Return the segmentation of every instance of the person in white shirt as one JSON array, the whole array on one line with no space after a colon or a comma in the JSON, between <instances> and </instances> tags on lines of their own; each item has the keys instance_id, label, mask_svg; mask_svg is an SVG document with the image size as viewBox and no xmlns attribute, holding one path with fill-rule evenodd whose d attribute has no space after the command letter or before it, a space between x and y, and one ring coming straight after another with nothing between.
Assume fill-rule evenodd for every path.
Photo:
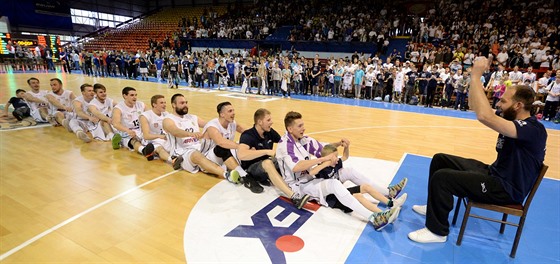
<instances>
[{"instance_id":1,"label":"person in white shirt","mask_svg":"<svg viewBox=\"0 0 560 264\"><path fill-rule=\"evenodd\" d=\"M177 157L173 165L175 168L177 163L183 169L191 173L196 173L200 170L214 175L221 176L230 182L235 183L239 183L239 173L235 170L229 171L225 171L222 167L206 158L200 151L201 145L200 140L204 137L200 131L200 127L204 127L207 123L195 115L189 114L188 100L181 94L174 94L171 98L171 102L173 110L163 121L163 128L170 146L170 154Z\"/></svg>"},{"instance_id":2,"label":"person in white shirt","mask_svg":"<svg viewBox=\"0 0 560 264\"><path fill-rule=\"evenodd\" d=\"M531 49L529 48L530 49L526 49L525 53L523 53L523 59L524 67L526 67L530 66L531 63L533 58L533 54L531 53Z\"/></svg>"},{"instance_id":3,"label":"person in white shirt","mask_svg":"<svg viewBox=\"0 0 560 264\"><path fill-rule=\"evenodd\" d=\"M127 146L130 150L134 150L143 155L149 160L153 159L155 150L153 144L149 143L145 147L142 143L143 139L140 127L139 117L141 113L146 111L145 103L137 100L137 94L136 89L129 87L125 87L122 91L123 98L124 100L117 104L113 110L112 119L112 125L117 130L112 139L113 149L118 149L122 146Z\"/></svg>"},{"instance_id":4,"label":"person in white shirt","mask_svg":"<svg viewBox=\"0 0 560 264\"><path fill-rule=\"evenodd\" d=\"M349 90L351 90L354 73L353 69L350 65L350 63L348 60L343 68L344 69L343 82L342 88L344 92L345 97Z\"/></svg>"},{"instance_id":5,"label":"person in white shirt","mask_svg":"<svg viewBox=\"0 0 560 264\"><path fill-rule=\"evenodd\" d=\"M497 71L493 72L486 88L487 91L494 91L494 88L501 83L503 75L506 73L507 73L504 68L504 66L500 64Z\"/></svg>"},{"instance_id":6,"label":"person in white shirt","mask_svg":"<svg viewBox=\"0 0 560 264\"><path fill-rule=\"evenodd\" d=\"M518 66L514 66L513 71L512 70L509 74L509 77L513 85L516 85L520 83L518 82L521 82L523 78L523 73L520 71Z\"/></svg>"},{"instance_id":7,"label":"person in white shirt","mask_svg":"<svg viewBox=\"0 0 560 264\"><path fill-rule=\"evenodd\" d=\"M166 103L164 95L153 95L150 101L152 109L144 112L139 116L140 126L142 133L143 145L153 144L155 150L154 150L153 154L158 156L163 161L172 164L174 157L171 157L167 151L170 147L166 139L165 133L163 130L163 119L169 114L166 111ZM173 169L180 169L180 167L176 168Z\"/></svg>"},{"instance_id":8,"label":"person in white shirt","mask_svg":"<svg viewBox=\"0 0 560 264\"><path fill-rule=\"evenodd\" d=\"M540 45L540 48L538 47L532 50L533 56L533 63L532 67L536 69L537 69L541 67L542 60L544 55L545 57L546 53L543 45Z\"/></svg>"},{"instance_id":9,"label":"person in white shirt","mask_svg":"<svg viewBox=\"0 0 560 264\"><path fill-rule=\"evenodd\" d=\"M541 63L540 67L542 68L549 69L551 65L553 58L554 57L550 54L550 50L548 50L542 55L541 59Z\"/></svg>"},{"instance_id":10,"label":"person in white shirt","mask_svg":"<svg viewBox=\"0 0 560 264\"><path fill-rule=\"evenodd\" d=\"M94 116L99 119L98 125L102 127L103 131L103 135L94 135L94 138L99 139L105 141L111 140L114 135L114 130L112 126L112 119L111 119L113 110L116 103L111 98L107 97L106 88L105 86L99 83L93 85L95 96L89 103L88 106L88 111Z\"/></svg>"},{"instance_id":11,"label":"person in white shirt","mask_svg":"<svg viewBox=\"0 0 560 264\"><path fill-rule=\"evenodd\" d=\"M239 144L234 141L236 132L242 133L246 128L235 121L235 111L230 102L222 102L217 105L217 112L219 117L211 120L204 125L202 132L203 136L201 140L201 145L200 152L209 160L221 166L225 165L228 169L237 171L241 178L241 182L247 183L245 186L255 193L259 193L263 191L256 183L251 181L251 178L246 178L247 172L241 168L235 156L238 148Z\"/></svg>"},{"instance_id":12,"label":"person in white shirt","mask_svg":"<svg viewBox=\"0 0 560 264\"><path fill-rule=\"evenodd\" d=\"M31 89L30 91L25 93L23 97L29 106L30 108L30 114L33 119L37 122L47 122L49 115L48 106L48 102L46 98L47 92L46 90L40 90L40 82L36 77L32 77L27 80L28 85Z\"/></svg>"},{"instance_id":13,"label":"person in white shirt","mask_svg":"<svg viewBox=\"0 0 560 264\"><path fill-rule=\"evenodd\" d=\"M395 77L393 85L393 102L399 103L403 103L401 101L401 94L404 87L405 81L405 76L404 72L400 69L399 68L395 68L392 70Z\"/></svg>"},{"instance_id":14,"label":"person in white shirt","mask_svg":"<svg viewBox=\"0 0 560 264\"><path fill-rule=\"evenodd\" d=\"M77 52L73 50L71 55L72 57L73 62L74 66L74 70L81 70L80 63L80 57L78 53L75 53Z\"/></svg>"},{"instance_id":15,"label":"person in white shirt","mask_svg":"<svg viewBox=\"0 0 560 264\"><path fill-rule=\"evenodd\" d=\"M72 102L76 97L71 91L63 89L63 85L61 80L57 78L54 78L50 80L51 91L47 93L46 98L49 103L49 114L48 121L54 126L62 125L66 125L69 123L63 121L66 119L70 120L73 116L73 109ZM69 128L65 126L66 129L70 129Z\"/></svg>"},{"instance_id":16,"label":"person in white shirt","mask_svg":"<svg viewBox=\"0 0 560 264\"><path fill-rule=\"evenodd\" d=\"M497 60L499 64L505 66L507 62L508 58L509 60L509 56L504 48L498 54L496 57Z\"/></svg>"},{"instance_id":17,"label":"person in white shirt","mask_svg":"<svg viewBox=\"0 0 560 264\"><path fill-rule=\"evenodd\" d=\"M414 49L410 54L410 61L414 63L418 63L419 61L420 54L417 49Z\"/></svg>"},{"instance_id":18,"label":"person in white shirt","mask_svg":"<svg viewBox=\"0 0 560 264\"><path fill-rule=\"evenodd\" d=\"M391 58L387 58L385 63L383 63L382 67L386 70L391 70L393 67L394 66L392 62L391 63Z\"/></svg>"},{"instance_id":19,"label":"person in white shirt","mask_svg":"<svg viewBox=\"0 0 560 264\"><path fill-rule=\"evenodd\" d=\"M370 67L368 71L366 72L365 77L365 86L366 88L365 99L373 99L372 94L372 88L376 80L376 75L377 75L373 67Z\"/></svg>"},{"instance_id":20,"label":"person in white shirt","mask_svg":"<svg viewBox=\"0 0 560 264\"><path fill-rule=\"evenodd\" d=\"M89 112L88 107L89 103L93 100L95 94L94 89L92 85L86 83L80 86L80 90L82 95L77 97L72 101L74 112L74 118L66 119L62 122L67 122L64 125L69 131L75 133L78 138L86 143L91 142L91 138L85 133L91 132L94 137L99 134L103 134L103 130L99 123L100 120Z\"/></svg>"},{"instance_id":21,"label":"person in white shirt","mask_svg":"<svg viewBox=\"0 0 560 264\"><path fill-rule=\"evenodd\" d=\"M531 66L527 68L527 72L524 73L522 79L523 84L533 88L534 89L536 89L535 85L536 79L536 75L537 74L533 73L533 66L532 68Z\"/></svg>"},{"instance_id":22,"label":"person in white shirt","mask_svg":"<svg viewBox=\"0 0 560 264\"><path fill-rule=\"evenodd\" d=\"M545 105L543 111L543 118L546 122L552 120L555 116L557 111L555 110L558 108L560 100L560 69L556 73L556 77L555 81L551 82L546 88L548 94L546 98Z\"/></svg>"}]
</instances>

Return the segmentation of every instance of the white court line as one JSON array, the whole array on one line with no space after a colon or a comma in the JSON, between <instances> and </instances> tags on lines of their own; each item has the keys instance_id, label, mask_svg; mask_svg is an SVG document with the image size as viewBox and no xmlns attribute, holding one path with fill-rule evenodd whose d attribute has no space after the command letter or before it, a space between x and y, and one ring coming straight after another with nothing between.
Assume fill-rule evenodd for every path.
<instances>
[{"instance_id":1,"label":"white court line","mask_svg":"<svg viewBox=\"0 0 560 264\"><path fill-rule=\"evenodd\" d=\"M89 213L109 203L126 195L147 185L160 180L169 176L179 171L172 171L133 188L121 193L98 204L72 217L49 229L41 233L30 239L10 250L0 256L0 261L19 251L25 247L49 234L72 222Z\"/></svg>"},{"instance_id":2,"label":"white court line","mask_svg":"<svg viewBox=\"0 0 560 264\"><path fill-rule=\"evenodd\" d=\"M421 154L410 153L406 152L408 153L405 153L405 155L411 155L416 156L423 157L431 159L433 158L432 156L420 155Z\"/></svg>"},{"instance_id":3,"label":"white court line","mask_svg":"<svg viewBox=\"0 0 560 264\"><path fill-rule=\"evenodd\" d=\"M5 132L21 130L30 129L43 128L48 127L52 127L52 125L50 124L40 124L36 125L23 127L21 127L10 129L0 129L0 132Z\"/></svg>"}]
</instances>

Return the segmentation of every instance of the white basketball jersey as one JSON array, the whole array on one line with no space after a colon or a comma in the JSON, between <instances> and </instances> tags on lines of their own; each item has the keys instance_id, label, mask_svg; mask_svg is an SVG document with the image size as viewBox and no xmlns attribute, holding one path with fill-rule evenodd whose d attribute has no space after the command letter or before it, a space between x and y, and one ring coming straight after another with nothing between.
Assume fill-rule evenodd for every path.
<instances>
[{"instance_id":1,"label":"white basketball jersey","mask_svg":"<svg viewBox=\"0 0 560 264\"><path fill-rule=\"evenodd\" d=\"M233 141L235 136L236 128L236 123L235 121L231 123L228 124L227 128L224 128L219 122L219 120L220 119L216 118L211 120L205 125L203 129L203 133L206 133L209 127L215 127L223 137L229 140ZM216 146L215 142L211 139L203 139L202 142L201 152L204 153Z\"/></svg>"},{"instance_id":2,"label":"white basketball jersey","mask_svg":"<svg viewBox=\"0 0 560 264\"><path fill-rule=\"evenodd\" d=\"M163 130L163 125L162 125L164 118L168 116L168 112L162 112L161 115L158 115L153 112L153 110L149 110L142 113L142 117L143 115L147 120L149 124L150 134L163 135L165 134Z\"/></svg>"},{"instance_id":3,"label":"white basketball jersey","mask_svg":"<svg viewBox=\"0 0 560 264\"><path fill-rule=\"evenodd\" d=\"M48 92L49 95L51 95L64 106L67 107L72 107L72 101L71 99L72 91L66 90L65 89L61 95L56 94L51 91ZM54 105L50 104L50 107L53 113L59 109ZM60 109L63 110L65 109Z\"/></svg>"},{"instance_id":4,"label":"white basketball jersey","mask_svg":"<svg viewBox=\"0 0 560 264\"><path fill-rule=\"evenodd\" d=\"M44 102L46 103L28 102L27 102L31 110L34 111L40 108L43 108L48 106L47 102L48 102L46 97L47 93L47 91L45 90L39 90L39 92L38 93L34 93L33 91L28 92L27 94L32 96L40 100L46 101Z\"/></svg>"},{"instance_id":5,"label":"white basketball jersey","mask_svg":"<svg viewBox=\"0 0 560 264\"><path fill-rule=\"evenodd\" d=\"M79 96L75 98L74 101L77 101L81 103L82 105L82 111L88 115L92 115L91 114L88 108L89 103L85 101L84 97L83 96ZM84 120L84 119L77 115L76 110L77 109L74 109L75 117L76 118L79 120Z\"/></svg>"},{"instance_id":6,"label":"white basketball jersey","mask_svg":"<svg viewBox=\"0 0 560 264\"><path fill-rule=\"evenodd\" d=\"M191 149L200 150L200 141L194 137L190 137L178 138L174 136L167 132L167 139L170 144L171 148L170 154L175 155L180 155L184 154L187 150ZM165 119L171 119L176 124L179 129L189 132L193 133L200 132L200 129L198 125L198 117L195 115L187 114L180 117L173 114L169 114Z\"/></svg>"},{"instance_id":7,"label":"white basketball jersey","mask_svg":"<svg viewBox=\"0 0 560 264\"><path fill-rule=\"evenodd\" d=\"M121 110L121 124L128 128L128 129L135 130L140 130L139 117L144 110L145 103L138 101L132 106L134 107L129 107L124 103L126 102L122 101L116 105L115 108L117 108Z\"/></svg>"},{"instance_id":8,"label":"white basketball jersey","mask_svg":"<svg viewBox=\"0 0 560 264\"><path fill-rule=\"evenodd\" d=\"M94 106L104 115L110 118L112 117L112 112L114 107L113 104L113 100L110 98L106 98L104 103L102 103L97 99L99 98L95 98L88 104Z\"/></svg>"}]
</instances>

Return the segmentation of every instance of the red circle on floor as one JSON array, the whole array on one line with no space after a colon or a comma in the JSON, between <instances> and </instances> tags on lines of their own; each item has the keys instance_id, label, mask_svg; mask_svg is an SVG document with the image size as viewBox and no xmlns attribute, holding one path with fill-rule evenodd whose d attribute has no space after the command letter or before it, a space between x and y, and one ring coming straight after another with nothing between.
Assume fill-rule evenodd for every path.
<instances>
[{"instance_id":1,"label":"red circle on floor","mask_svg":"<svg viewBox=\"0 0 560 264\"><path fill-rule=\"evenodd\" d=\"M304 241L300 238L296 236L290 235L286 235L281 237L276 240L276 245L278 249L284 252L295 252L301 250L304 246Z\"/></svg>"}]
</instances>

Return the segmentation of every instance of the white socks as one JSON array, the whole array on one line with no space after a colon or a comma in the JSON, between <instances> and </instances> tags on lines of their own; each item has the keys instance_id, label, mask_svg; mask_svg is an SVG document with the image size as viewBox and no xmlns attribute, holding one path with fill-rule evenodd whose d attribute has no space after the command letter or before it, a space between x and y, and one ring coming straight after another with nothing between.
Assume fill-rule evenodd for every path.
<instances>
[{"instance_id":1,"label":"white socks","mask_svg":"<svg viewBox=\"0 0 560 264\"><path fill-rule=\"evenodd\" d=\"M238 165L235 169L240 175L241 177L245 177L247 174L248 173L239 166Z\"/></svg>"}]
</instances>

